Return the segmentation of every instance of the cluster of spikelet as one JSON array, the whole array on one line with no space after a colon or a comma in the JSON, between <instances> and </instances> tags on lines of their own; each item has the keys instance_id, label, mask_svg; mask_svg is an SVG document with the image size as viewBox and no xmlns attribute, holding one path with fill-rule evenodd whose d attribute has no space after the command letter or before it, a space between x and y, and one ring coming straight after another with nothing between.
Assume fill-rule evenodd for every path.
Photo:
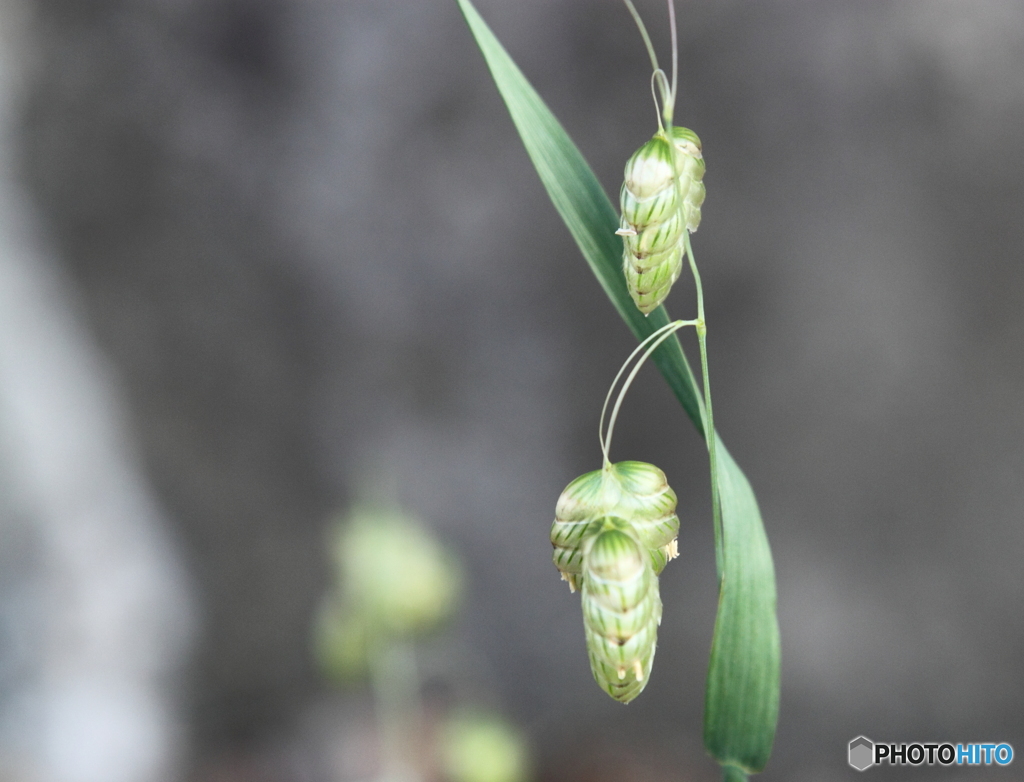
<instances>
[{"instance_id":1,"label":"cluster of spikelet","mask_svg":"<svg viewBox=\"0 0 1024 782\"><path fill-rule=\"evenodd\" d=\"M611 464L608 453L617 408L636 373L635 368L626 380L602 443L604 467L573 480L560 495L550 535L554 563L573 591L580 590L586 641L593 676L601 688L616 700L627 704L644 690L650 675L662 613L658 577L669 560L677 556L678 517L675 512L677 499L663 472L654 465L634 460ZM646 317L661 305L681 273L689 244L687 236L698 229L705 195L705 167L700 139L691 129L671 125L676 92L675 37L673 27L673 73L671 85L659 67L648 34L630 0L625 0L644 37L654 68L652 87L661 89L662 109L658 131L627 160L620 195L621 215L618 233L623 239L623 274L628 293L636 306ZM637 368L664 339L686 324L704 328L702 299L694 266L698 290L698 319L666 325L651 334L627 361L626 365L650 342Z\"/></svg>"},{"instance_id":2,"label":"cluster of spikelet","mask_svg":"<svg viewBox=\"0 0 1024 782\"><path fill-rule=\"evenodd\" d=\"M640 694L649 680L662 613L658 577L669 560L676 556L679 521L675 512L677 498L659 467L631 460L614 464L606 459L609 435L605 441L605 467L577 478L560 494L550 535L554 563L573 591L580 590L586 641L592 673L599 686L614 699L626 704ZM624 238L623 269L628 290L638 309L647 315L660 305L680 274L687 245L686 234L697 229L705 191L702 181L705 168L698 136L686 128L661 129L628 160L621 192L622 217L618 233Z\"/></svg>"},{"instance_id":3,"label":"cluster of spikelet","mask_svg":"<svg viewBox=\"0 0 1024 782\"><path fill-rule=\"evenodd\" d=\"M559 498L551 531L554 563L572 591L581 590L585 632L592 673L599 686L616 700L627 704L645 688L651 671L662 610L657 578L669 560L677 555L676 540L680 523L675 513L677 498L660 469L645 462L623 461L586 474L570 483Z\"/></svg>"},{"instance_id":4,"label":"cluster of spikelet","mask_svg":"<svg viewBox=\"0 0 1024 782\"><path fill-rule=\"evenodd\" d=\"M627 461L614 464L607 460L607 443L605 439L605 467L577 478L560 494L550 535L554 563L573 592L580 589L588 654L595 681L613 698L627 704L645 688L651 671L662 613L658 577L668 561L676 556L679 521L675 512L677 499L661 469L645 462ZM662 129L628 159L621 193L622 217L618 233L624 237L623 269L628 290L638 309L647 315L661 304L681 272L687 245L685 235L698 227L705 190L702 181L705 168L698 136L684 127L671 127L668 132Z\"/></svg>"},{"instance_id":5,"label":"cluster of spikelet","mask_svg":"<svg viewBox=\"0 0 1024 782\"><path fill-rule=\"evenodd\" d=\"M647 316L662 303L681 273L685 251L685 234L696 232L701 218L700 208L706 195L702 180L705 170L700 141L695 132L683 127L672 127L669 132L660 130L628 159L620 195L621 219L619 233L624 239L623 268L629 293L639 310Z\"/></svg>"}]
</instances>

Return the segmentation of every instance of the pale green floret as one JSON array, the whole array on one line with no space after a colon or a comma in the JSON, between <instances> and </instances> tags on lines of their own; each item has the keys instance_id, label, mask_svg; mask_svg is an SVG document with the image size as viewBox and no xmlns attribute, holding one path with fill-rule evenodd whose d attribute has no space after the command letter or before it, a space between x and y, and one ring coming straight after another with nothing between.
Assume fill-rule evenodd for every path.
<instances>
[{"instance_id":1,"label":"pale green floret","mask_svg":"<svg viewBox=\"0 0 1024 782\"><path fill-rule=\"evenodd\" d=\"M665 136L658 133L633 154L627 162L624 174L624 185L636 199L646 199L659 194L672 184L673 169L670 149Z\"/></svg>"},{"instance_id":2,"label":"pale green floret","mask_svg":"<svg viewBox=\"0 0 1024 782\"><path fill-rule=\"evenodd\" d=\"M617 676L619 672L616 666L610 665L597 657L588 650L588 655L595 678L601 688L614 699L623 703L628 703L637 697L644 688L649 678L653 662L653 652L642 664L639 680L635 672L623 675L621 679Z\"/></svg>"},{"instance_id":3,"label":"pale green floret","mask_svg":"<svg viewBox=\"0 0 1024 782\"><path fill-rule=\"evenodd\" d=\"M678 268L681 269L681 256L675 247L672 247L667 250L662 252L649 254L642 256L634 256L633 261L628 268L634 270L638 273L645 273L668 267L678 263Z\"/></svg>"},{"instance_id":4,"label":"pale green floret","mask_svg":"<svg viewBox=\"0 0 1024 782\"><path fill-rule=\"evenodd\" d=\"M682 212L676 208L676 200L664 221L648 224L644 229L638 229L637 235L624 235L624 245L631 256L635 256L635 261L640 262L647 256L668 251L675 248L682 248L681 240L686 223Z\"/></svg>"},{"instance_id":5,"label":"pale green floret","mask_svg":"<svg viewBox=\"0 0 1024 782\"><path fill-rule=\"evenodd\" d=\"M554 548L552 560L573 591L579 589L582 570L582 543L587 536L596 533L592 522L606 516L614 516L626 520L650 555L654 572L659 575L667 561L677 555L675 540L680 526L675 511L677 499L663 472L654 465L637 461L623 461L583 475L571 482L561 494L556 505L556 516L550 531L550 539Z\"/></svg>"},{"instance_id":6,"label":"pale green floret","mask_svg":"<svg viewBox=\"0 0 1024 782\"><path fill-rule=\"evenodd\" d=\"M675 554L679 522L675 512L677 499L664 474L654 465L637 461L623 461L586 474L571 482L559 498L551 531L553 561L573 591L580 588L588 653L595 681L612 697L626 704L643 690L650 674L662 610L657 576Z\"/></svg>"},{"instance_id":7,"label":"pale green floret","mask_svg":"<svg viewBox=\"0 0 1024 782\"><path fill-rule=\"evenodd\" d=\"M553 546L553 562L573 592L580 588L582 568L582 542L595 519L603 515L608 502L605 496L607 489L600 470L583 475L571 482L561 494L556 504L555 519L550 530L550 539Z\"/></svg>"},{"instance_id":8,"label":"pale green floret","mask_svg":"<svg viewBox=\"0 0 1024 782\"><path fill-rule=\"evenodd\" d=\"M652 552L673 544L678 534L679 521L675 511L678 497L668 484L664 472L655 466L644 462L626 461L612 466L621 488L621 499L617 510L631 518L633 528L643 545Z\"/></svg>"},{"instance_id":9,"label":"pale green floret","mask_svg":"<svg viewBox=\"0 0 1024 782\"><path fill-rule=\"evenodd\" d=\"M628 289L635 304L640 311L647 315L659 306L667 297L671 287L680 275L682 268L682 253L673 251L673 256L668 263L654 268L649 271L635 268L627 263L624 270Z\"/></svg>"},{"instance_id":10,"label":"pale green floret","mask_svg":"<svg viewBox=\"0 0 1024 782\"><path fill-rule=\"evenodd\" d=\"M656 606L647 600L641 600L627 610L607 605L595 591L588 593L595 599L582 601L585 625L592 627L600 627L602 634L608 637L625 640L632 637L651 624L652 619L657 624Z\"/></svg>"},{"instance_id":11,"label":"pale green floret","mask_svg":"<svg viewBox=\"0 0 1024 782\"><path fill-rule=\"evenodd\" d=\"M685 231L695 232L700 222L700 208L706 195L702 180L705 169L699 138L688 128L672 127L672 145L664 129L660 131L627 160L620 196L621 214L619 234L623 236L623 269L631 299L646 316L662 303L682 271L685 248Z\"/></svg>"},{"instance_id":12,"label":"pale green floret","mask_svg":"<svg viewBox=\"0 0 1024 782\"><path fill-rule=\"evenodd\" d=\"M657 197L657 195L644 199L639 199L633 195L624 182L620 192L620 201L623 221L637 231L653 223L658 223L666 219L675 207L674 203L666 199Z\"/></svg>"},{"instance_id":13,"label":"pale green floret","mask_svg":"<svg viewBox=\"0 0 1024 782\"><path fill-rule=\"evenodd\" d=\"M640 670L642 683L647 658L655 652L657 628L656 622L648 621L633 634L622 638L596 627L588 626L589 633L587 637L588 643L594 651L594 656L606 664L615 668L617 681L621 672L636 680L636 672Z\"/></svg>"}]
</instances>

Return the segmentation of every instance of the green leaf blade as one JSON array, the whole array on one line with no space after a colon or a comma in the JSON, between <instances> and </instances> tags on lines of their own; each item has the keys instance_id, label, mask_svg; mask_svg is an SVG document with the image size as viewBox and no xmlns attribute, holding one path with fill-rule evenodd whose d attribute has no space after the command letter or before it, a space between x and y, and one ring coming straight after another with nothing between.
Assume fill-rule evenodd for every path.
<instances>
[{"instance_id":1,"label":"green leaf blade","mask_svg":"<svg viewBox=\"0 0 1024 782\"><path fill-rule=\"evenodd\" d=\"M774 569L770 549L754 493L746 478L718 436L717 443L719 485L723 522L723 571L720 575L720 597L708 673L705 699L704 742L709 752L721 762L732 764L752 773L763 769L769 757L778 716L779 692L780 639L776 617L776 598Z\"/></svg>"},{"instance_id":2,"label":"green leaf blade","mask_svg":"<svg viewBox=\"0 0 1024 782\"><path fill-rule=\"evenodd\" d=\"M778 713L780 648L773 563L757 502L749 483L718 437L718 491L722 507L722 542L719 604L707 680L704 733L706 749L725 767L728 780L763 769L770 755ZM622 244L614 232L618 226L617 213L582 155L468 0L457 0L542 182L556 208L614 307L637 338L642 339L670 321L663 306L644 318L630 299L621 270ZM677 337L671 337L651 357L700 434L704 433L702 397Z\"/></svg>"},{"instance_id":3,"label":"green leaf blade","mask_svg":"<svg viewBox=\"0 0 1024 782\"><path fill-rule=\"evenodd\" d=\"M636 309L628 293L621 269L622 244L615 232L618 227L618 215L596 177L578 149L468 0L458 0L460 6L529 155L549 196L612 304L637 338L643 339L670 321L667 313L662 306L646 317ZM651 357L667 378L687 414L702 433L702 404L693 375L677 339L668 339Z\"/></svg>"}]
</instances>

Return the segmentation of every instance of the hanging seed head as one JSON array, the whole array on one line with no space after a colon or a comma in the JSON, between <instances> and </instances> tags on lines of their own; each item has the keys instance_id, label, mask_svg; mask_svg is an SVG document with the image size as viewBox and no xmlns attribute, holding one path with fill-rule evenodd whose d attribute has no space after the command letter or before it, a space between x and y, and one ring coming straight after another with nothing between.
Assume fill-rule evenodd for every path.
<instances>
[{"instance_id":1,"label":"hanging seed head","mask_svg":"<svg viewBox=\"0 0 1024 782\"><path fill-rule=\"evenodd\" d=\"M695 232L700 222L700 208L706 195L702 180L705 169L699 138L693 131L682 127L671 127L671 137L662 129L630 157L625 168L623 185L620 192L621 216L619 234L623 236L623 269L630 295L641 312L647 315L661 304L681 272L685 248L684 231Z\"/></svg>"},{"instance_id":2,"label":"hanging seed head","mask_svg":"<svg viewBox=\"0 0 1024 782\"><path fill-rule=\"evenodd\" d=\"M679 522L675 512L677 499L663 472L654 465L637 461L623 461L586 474L571 482L559 498L551 531L554 562L573 592L580 588L586 640L592 672L599 686L613 698L627 704L643 690L650 675L662 610L657 576L675 554Z\"/></svg>"},{"instance_id":3,"label":"hanging seed head","mask_svg":"<svg viewBox=\"0 0 1024 782\"><path fill-rule=\"evenodd\" d=\"M675 511L677 501L676 494L669 486L664 472L652 464L636 461L623 461L583 475L571 482L559 497L550 536L553 547L553 562L573 592L580 588L583 569L583 543L587 536L595 533L594 521L610 515L626 520L649 555L656 575L661 572L668 560L676 556L676 538L680 524Z\"/></svg>"},{"instance_id":4,"label":"hanging seed head","mask_svg":"<svg viewBox=\"0 0 1024 782\"><path fill-rule=\"evenodd\" d=\"M613 698L627 704L643 690L650 676L662 610L657 579L646 551L626 520L609 516L596 521L599 530L585 541L582 586L582 602L586 642L593 675L599 686Z\"/></svg>"}]
</instances>

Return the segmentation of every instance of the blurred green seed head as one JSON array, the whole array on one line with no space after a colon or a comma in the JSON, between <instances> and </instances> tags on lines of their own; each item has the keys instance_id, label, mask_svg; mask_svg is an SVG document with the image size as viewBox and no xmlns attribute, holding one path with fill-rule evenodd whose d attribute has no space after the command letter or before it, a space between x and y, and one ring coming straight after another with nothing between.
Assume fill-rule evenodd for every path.
<instances>
[{"instance_id":1,"label":"blurred green seed head","mask_svg":"<svg viewBox=\"0 0 1024 782\"><path fill-rule=\"evenodd\" d=\"M324 672L333 680L344 681L364 676L368 669L369 655L389 641L430 632L450 617L457 607L462 576L457 562L415 518L394 510L362 506L338 523L331 546L336 573L334 588L321 605L314 633L315 654Z\"/></svg>"},{"instance_id":2,"label":"blurred green seed head","mask_svg":"<svg viewBox=\"0 0 1024 782\"><path fill-rule=\"evenodd\" d=\"M700 222L700 208L706 195L702 181L705 169L699 137L692 131L682 127L671 127L671 143L668 134L661 129L629 158L625 167L624 180L620 193L621 216L619 233L623 238L623 269L631 299L646 316L662 303L681 273L685 248L685 231L695 232Z\"/></svg>"},{"instance_id":3,"label":"blurred green seed head","mask_svg":"<svg viewBox=\"0 0 1024 782\"><path fill-rule=\"evenodd\" d=\"M468 714L450 720L443 731L441 743L441 752L445 775L452 782L526 782L529 778L528 750L524 741L518 732L498 716L490 714Z\"/></svg>"},{"instance_id":4,"label":"blurred green seed head","mask_svg":"<svg viewBox=\"0 0 1024 782\"><path fill-rule=\"evenodd\" d=\"M430 631L453 614L460 593L461 575L456 561L415 518L396 511L376 508L359 508L352 513L337 535L334 554L345 602L363 616L371 633L401 636Z\"/></svg>"},{"instance_id":5,"label":"blurred green seed head","mask_svg":"<svg viewBox=\"0 0 1024 782\"><path fill-rule=\"evenodd\" d=\"M355 511L338 537L336 545L336 561L343 575L343 589L349 597L349 601L366 619L368 625L375 631L398 636L428 632L453 614L459 594L461 577L456 561L417 520L400 512L365 507Z\"/></svg>"}]
</instances>

